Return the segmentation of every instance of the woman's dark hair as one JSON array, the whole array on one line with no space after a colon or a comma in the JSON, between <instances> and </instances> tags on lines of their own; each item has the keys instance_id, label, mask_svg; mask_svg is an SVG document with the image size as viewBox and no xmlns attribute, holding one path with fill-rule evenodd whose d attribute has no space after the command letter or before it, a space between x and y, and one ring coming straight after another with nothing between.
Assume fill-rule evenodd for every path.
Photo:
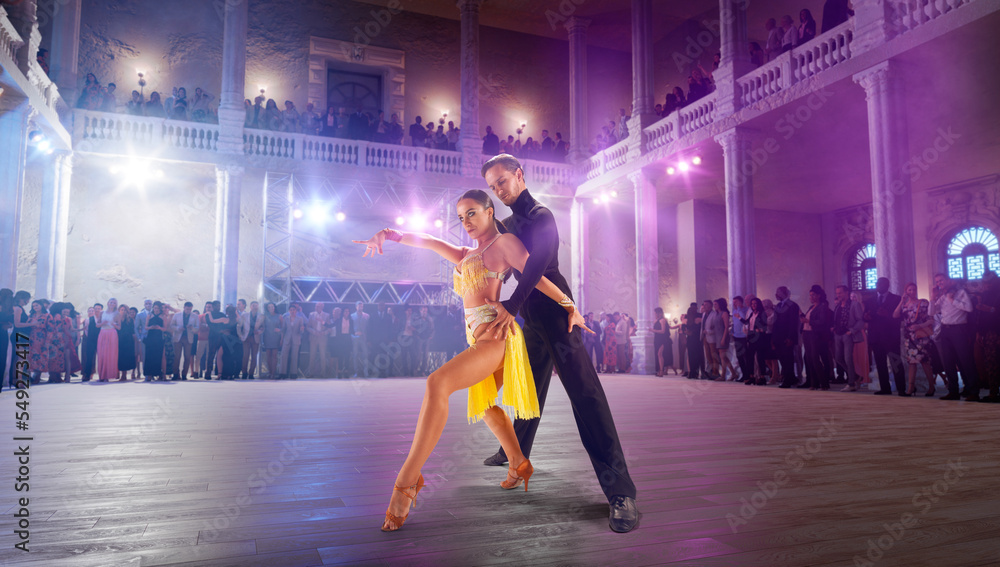
<instances>
[{"instance_id":1,"label":"woman's dark hair","mask_svg":"<svg viewBox=\"0 0 1000 567\"><path fill-rule=\"evenodd\" d=\"M461 196L459 200L470 199L475 201L486 209L495 209L492 199L484 190L474 189L466 192Z\"/></svg>"},{"instance_id":2,"label":"woman's dark hair","mask_svg":"<svg viewBox=\"0 0 1000 567\"><path fill-rule=\"evenodd\" d=\"M817 294L821 303L827 301L827 295L824 289L817 284L810 287L810 292Z\"/></svg>"},{"instance_id":3,"label":"woman's dark hair","mask_svg":"<svg viewBox=\"0 0 1000 567\"><path fill-rule=\"evenodd\" d=\"M753 312L763 312L764 309L762 301L759 298L755 297L750 301L750 307Z\"/></svg>"},{"instance_id":4,"label":"woman's dark hair","mask_svg":"<svg viewBox=\"0 0 1000 567\"><path fill-rule=\"evenodd\" d=\"M715 302L721 312L729 313L728 304L727 300L724 298L718 298Z\"/></svg>"},{"instance_id":5,"label":"woman's dark hair","mask_svg":"<svg viewBox=\"0 0 1000 567\"><path fill-rule=\"evenodd\" d=\"M237 315L236 311L236 307L232 305L228 305L226 308L226 316L230 319L230 323L235 322Z\"/></svg>"},{"instance_id":6,"label":"woman's dark hair","mask_svg":"<svg viewBox=\"0 0 1000 567\"><path fill-rule=\"evenodd\" d=\"M664 312L662 308L661 307L657 307L654 309L654 313L656 313L660 315L663 315Z\"/></svg>"},{"instance_id":7,"label":"woman's dark hair","mask_svg":"<svg viewBox=\"0 0 1000 567\"><path fill-rule=\"evenodd\" d=\"M13 298L15 305L23 304L27 303L31 296L29 292L22 290L15 292Z\"/></svg>"},{"instance_id":8,"label":"woman's dark hair","mask_svg":"<svg viewBox=\"0 0 1000 567\"><path fill-rule=\"evenodd\" d=\"M41 313L47 313L46 306L45 308L45 303L41 300L34 300L36 301L32 301L31 305L30 312L33 312L35 310L33 308L35 304L39 305L41 309L40 310Z\"/></svg>"}]
</instances>

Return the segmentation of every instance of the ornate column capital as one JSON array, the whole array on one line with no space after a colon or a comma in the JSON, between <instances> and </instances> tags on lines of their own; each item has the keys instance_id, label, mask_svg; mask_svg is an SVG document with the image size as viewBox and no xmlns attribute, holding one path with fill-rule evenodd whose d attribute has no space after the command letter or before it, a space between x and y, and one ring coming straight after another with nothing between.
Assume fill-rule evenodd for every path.
<instances>
[{"instance_id":1,"label":"ornate column capital","mask_svg":"<svg viewBox=\"0 0 1000 567\"><path fill-rule=\"evenodd\" d=\"M859 73L855 73L853 78L855 82L865 89L865 98L869 99L879 93L884 92L888 87L896 66L890 66L889 61L884 61Z\"/></svg>"},{"instance_id":2,"label":"ornate column capital","mask_svg":"<svg viewBox=\"0 0 1000 567\"><path fill-rule=\"evenodd\" d=\"M570 16L564 25L570 36L586 33L592 21L591 19L578 16Z\"/></svg>"},{"instance_id":3,"label":"ornate column capital","mask_svg":"<svg viewBox=\"0 0 1000 567\"><path fill-rule=\"evenodd\" d=\"M456 4L462 13L474 12L478 12L480 10L482 3L486 0L457 0Z\"/></svg>"},{"instance_id":4,"label":"ornate column capital","mask_svg":"<svg viewBox=\"0 0 1000 567\"><path fill-rule=\"evenodd\" d=\"M747 150L752 142L760 134L757 130L741 127L736 127L718 134L714 137L715 141L721 145L725 156L730 157L735 156L732 152L743 151Z\"/></svg>"}]
</instances>

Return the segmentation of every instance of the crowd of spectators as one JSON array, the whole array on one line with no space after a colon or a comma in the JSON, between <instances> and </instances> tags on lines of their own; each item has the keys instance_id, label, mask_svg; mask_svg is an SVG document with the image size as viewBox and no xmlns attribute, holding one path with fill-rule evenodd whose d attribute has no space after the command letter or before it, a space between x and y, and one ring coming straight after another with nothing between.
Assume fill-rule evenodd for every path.
<instances>
[{"instance_id":1,"label":"crowd of spectators","mask_svg":"<svg viewBox=\"0 0 1000 567\"><path fill-rule=\"evenodd\" d=\"M163 301L144 300L142 310L113 299L87 307L86 314L78 313L72 303L37 299L32 301L29 292L1 289L0 300L0 386L16 383L15 368L27 373L30 384L67 382L79 376L80 382L103 381L216 379L225 380L265 378L272 379L414 376L426 376L443 361L466 348L463 313L456 306L366 305L361 303L342 305L292 303L280 311L276 304L240 301L224 308L219 301L207 302L200 313L190 301L178 309ZM23 349L26 367L15 364L22 358L17 349Z\"/></svg>"},{"instance_id":2,"label":"crowd of spectators","mask_svg":"<svg viewBox=\"0 0 1000 567\"><path fill-rule=\"evenodd\" d=\"M941 400L1000 402L1000 277L988 271L981 280L963 282L938 273L929 298L919 298L916 283L907 283L902 296L889 292L890 280L880 277L873 292L852 292L845 286L837 286L832 300L820 285L811 286L808 306L800 306L792 300L787 287L778 287L774 301L748 295L691 303L688 311L670 322L657 307L653 328L657 375L665 375L670 369L689 378L740 382L749 385L828 390L835 384L842 384L841 391L867 390L874 370L878 395L916 396L918 371L924 376L920 387L924 396L933 397L942 383L947 392ZM588 326L597 333L589 348L600 371L629 371L631 336L635 334L634 322L615 324L619 314L601 315L610 322L597 324L588 315ZM989 389L989 395L981 396L981 389Z\"/></svg>"}]
</instances>

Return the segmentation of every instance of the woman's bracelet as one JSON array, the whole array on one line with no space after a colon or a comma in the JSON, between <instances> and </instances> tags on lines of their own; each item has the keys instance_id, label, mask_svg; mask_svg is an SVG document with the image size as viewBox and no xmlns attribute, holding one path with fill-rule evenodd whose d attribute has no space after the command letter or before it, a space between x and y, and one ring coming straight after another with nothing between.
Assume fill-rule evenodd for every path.
<instances>
[{"instance_id":1,"label":"woman's bracelet","mask_svg":"<svg viewBox=\"0 0 1000 567\"><path fill-rule=\"evenodd\" d=\"M557 303L568 310L572 311L572 309L575 309L575 304L568 296L564 294L561 300Z\"/></svg>"},{"instance_id":2,"label":"woman's bracelet","mask_svg":"<svg viewBox=\"0 0 1000 567\"><path fill-rule=\"evenodd\" d=\"M386 239L396 242L401 242L403 235L400 231L386 227L386 228L382 230L386 233Z\"/></svg>"}]
</instances>

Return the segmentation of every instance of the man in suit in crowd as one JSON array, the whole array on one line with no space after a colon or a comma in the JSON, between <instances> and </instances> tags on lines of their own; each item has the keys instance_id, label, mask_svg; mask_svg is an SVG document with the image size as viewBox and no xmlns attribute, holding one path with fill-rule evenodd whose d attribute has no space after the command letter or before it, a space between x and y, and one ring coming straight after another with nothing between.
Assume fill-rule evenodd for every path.
<instances>
[{"instance_id":1,"label":"man in suit in crowd","mask_svg":"<svg viewBox=\"0 0 1000 567\"><path fill-rule=\"evenodd\" d=\"M147 334L147 321L152 312L152 300L146 298L143 310L138 313L135 320L135 328L139 343L139 347L137 351L137 364L142 364L145 360L145 345L144 341Z\"/></svg>"},{"instance_id":2,"label":"man in suit in crowd","mask_svg":"<svg viewBox=\"0 0 1000 567\"><path fill-rule=\"evenodd\" d=\"M869 343L871 347L880 384L880 390L874 393L878 395L891 395L892 391L889 376L888 360L896 385L897 391L900 396L906 397L906 383L900 349L900 320L891 317L901 300L900 296L889 292L890 280L882 276L876 282L876 295L865 302L865 320L869 325Z\"/></svg>"},{"instance_id":3,"label":"man in suit in crowd","mask_svg":"<svg viewBox=\"0 0 1000 567\"><path fill-rule=\"evenodd\" d=\"M323 303L316 303L314 311L308 316L309 359L308 376L313 377L325 377L326 373L327 347L327 325L329 318Z\"/></svg>"},{"instance_id":4,"label":"man in suit in crowd","mask_svg":"<svg viewBox=\"0 0 1000 567\"><path fill-rule=\"evenodd\" d=\"M790 299L790 292L787 287L783 286L776 289L775 297L778 302L775 306L776 317L773 334L773 339L781 369L782 381L780 388L790 388L796 385L797 379L794 369L794 350L798 343L800 319L800 309L797 303Z\"/></svg>"},{"instance_id":5,"label":"man in suit in crowd","mask_svg":"<svg viewBox=\"0 0 1000 567\"><path fill-rule=\"evenodd\" d=\"M189 301L184 304L183 311L174 314L170 322L170 328L174 345L174 353L172 373L173 380L187 380L187 376L191 369L193 360L191 349L196 337L199 324L198 317L192 314L193 303ZM183 355L184 361L183 368L180 362Z\"/></svg>"},{"instance_id":6,"label":"man in suit in crowd","mask_svg":"<svg viewBox=\"0 0 1000 567\"><path fill-rule=\"evenodd\" d=\"M288 311L282 315L282 327L281 350L279 354L278 372L282 377L294 379L298 378L298 368L301 340L306 324L306 317L300 313L300 309L298 303L293 303L288 306Z\"/></svg>"},{"instance_id":7,"label":"man in suit in crowd","mask_svg":"<svg viewBox=\"0 0 1000 567\"><path fill-rule=\"evenodd\" d=\"M242 313L243 324L237 326L239 337L243 344L243 350L241 370L243 379L254 379L254 374L256 370L260 341L264 328L264 318L260 314L258 301L253 301L250 305L250 310Z\"/></svg>"}]
</instances>

